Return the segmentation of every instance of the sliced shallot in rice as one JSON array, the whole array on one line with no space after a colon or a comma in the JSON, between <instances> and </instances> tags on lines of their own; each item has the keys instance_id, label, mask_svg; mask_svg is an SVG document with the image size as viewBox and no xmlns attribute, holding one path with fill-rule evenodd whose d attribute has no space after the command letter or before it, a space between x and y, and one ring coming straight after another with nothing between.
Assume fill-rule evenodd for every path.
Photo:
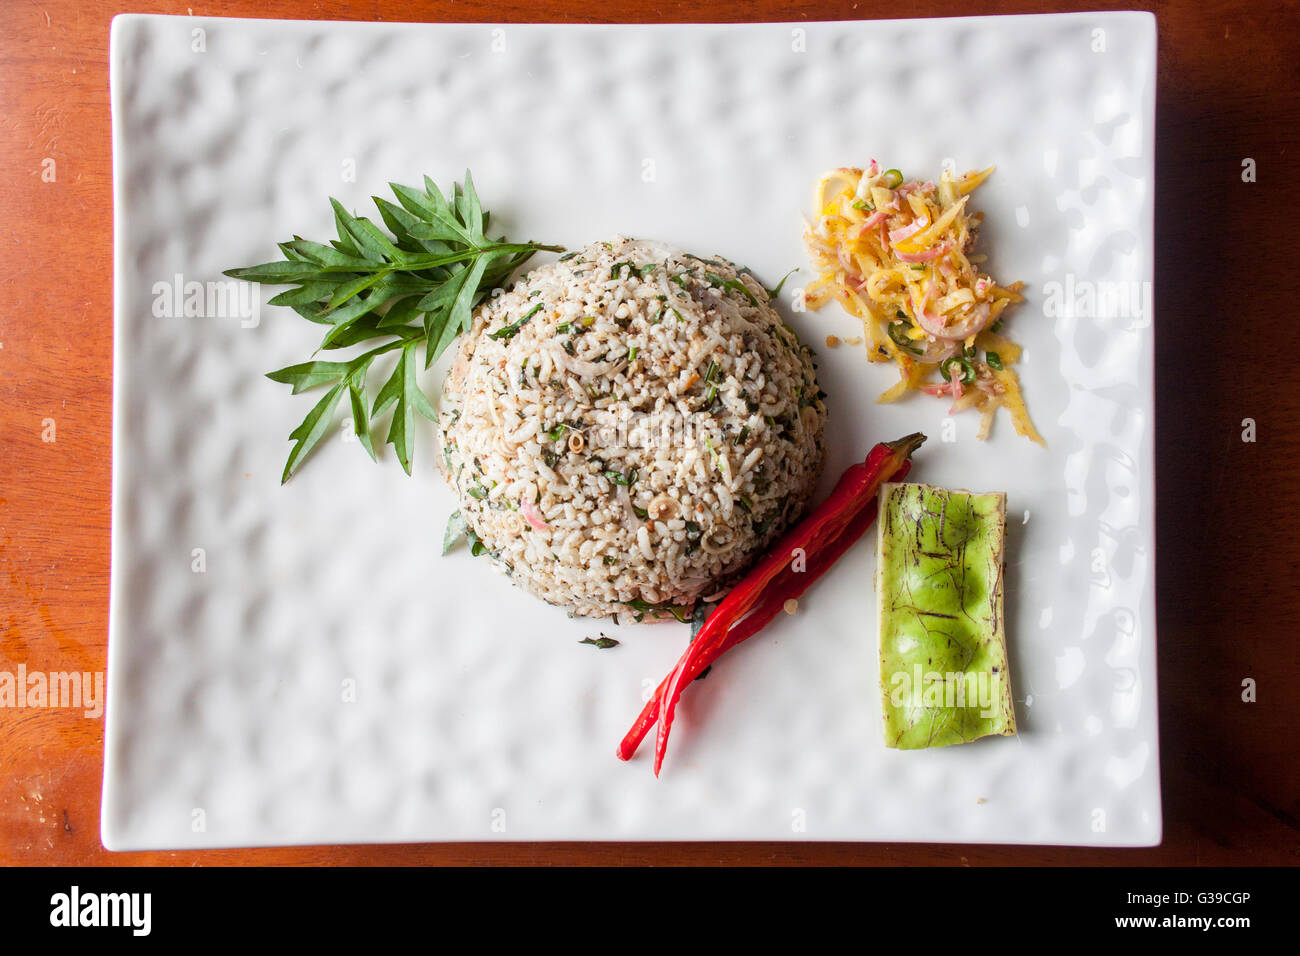
<instances>
[{"instance_id":1,"label":"sliced shallot in rice","mask_svg":"<svg viewBox=\"0 0 1300 956\"><path fill-rule=\"evenodd\" d=\"M620 503L624 509L631 526L634 530L639 531L643 524L640 517L637 513L626 485L617 485L617 496Z\"/></svg>"},{"instance_id":2,"label":"sliced shallot in rice","mask_svg":"<svg viewBox=\"0 0 1300 956\"><path fill-rule=\"evenodd\" d=\"M602 363L595 363L583 360L570 356L559 347L550 350L553 360L557 366L566 370L581 378L588 379L595 378L612 374L627 364L627 360L623 358Z\"/></svg>"},{"instance_id":3,"label":"sliced shallot in rice","mask_svg":"<svg viewBox=\"0 0 1300 956\"><path fill-rule=\"evenodd\" d=\"M545 531L550 530L550 527L526 495L521 499L520 511L524 518L530 526L539 531Z\"/></svg>"}]
</instances>

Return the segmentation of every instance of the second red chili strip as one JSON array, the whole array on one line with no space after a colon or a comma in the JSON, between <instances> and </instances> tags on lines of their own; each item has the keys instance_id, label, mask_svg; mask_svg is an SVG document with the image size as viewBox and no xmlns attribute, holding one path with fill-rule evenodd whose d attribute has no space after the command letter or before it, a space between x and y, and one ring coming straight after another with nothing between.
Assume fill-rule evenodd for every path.
<instances>
[{"instance_id":1,"label":"second red chili strip","mask_svg":"<svg viewBox=\"0 0 1300 956\"><path fill-rule=\"evenodd\" d=\"M722 642L712 652L703 652L688 664L683 683L693 681L722 654L753 636L773 620L783 609L787 599L800 597L869 527L877 513L874 501L868 509L854 519L835 540L832 548L810 559L808 566L803 572L790 572L789 580L783 576L774 581L772 587L774 593L728 630ZM671 677L670 673L661 683L638 717L637 721L620 744L617 754L620 759L627 760L634 756L642 741L659 719L661 705ZM906 471L906 466L895 475L895 480L902 480Z\"/></svg>"},{"instance_id":2,"label":"second red chili strip","mask_svg":"<svg viewBox=\"0 0 1300 956\"><path fill-rule=\"evenodd\" d=\"M862 462L847 469L826 501L786 534L744 580L733 589L706 622L669 677L664 680L618 749L619 758L628 760L658 717L659 721L654 771L659 774L675 709L684 686L726 650L760 630L777 614L786 600L803 592L864 532L874 518L876 493L882 483L906 475L911 454L926 440L919 432L897 441L876 445ZM799 573L790 569L791 556L805 554L809 567Z\"/></svg>"}]
</instances>

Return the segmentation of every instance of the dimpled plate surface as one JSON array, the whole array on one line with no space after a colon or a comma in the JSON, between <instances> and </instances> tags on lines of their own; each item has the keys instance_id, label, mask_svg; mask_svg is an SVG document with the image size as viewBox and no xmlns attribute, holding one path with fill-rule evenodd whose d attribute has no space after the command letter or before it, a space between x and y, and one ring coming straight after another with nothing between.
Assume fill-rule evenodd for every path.
<instances>
[{"instance_id":1,"label":"dimpled plate surface","mask_svg":"<svg viewBox=\"0 0 1300 956\"><path fill-rule=\"evenodd\" d=\"M112 26L112 88L116 251L112 593L102 838L113 849L378 841L784 839L1151 845L1161 839L1155 667L1152 308L1155 21L1148 14L1113 13L958 20L700 26L402 25L119 16ZM772 281L806 260L799 232L818 173L873 158L923 177L996 163L997 171L976 196L993 275L1028 285L1010 328L1027 349L1021 375L1046 451L1014 435L1004 416L981 444L974 413L947 418L945 403L920 397L888 407L872 404L893 373L823 339L855 334L854 321L835 307L795 314L790 283L781 297L797 329L818 351L832 416L824 490L875 442L920 429L931 435L912 472L917 481L1008 493L1007 631L1019 735L923 753L883 747L870 535L787 616L733 653L685 696L662 779L652 777L646 753L625 765L613 747L688 640L685 626L582 623L528 596L464 551L440 557L443 524L455 501L433 468L431 427L422 422L411 479L388 451L373 465L339 422L302 473L280 487L288 434L313 403L262 376L310 355L319 333L253 286L185 301L228 268L276 258L275 240L330 233L329 196L372 216L370 196L428 173L446 187L469 166L501 231L573 246L619 234L651 237L744 263ZM601 629L624 643L611 651L578 644Z\"/></svg>"}]
</instances>

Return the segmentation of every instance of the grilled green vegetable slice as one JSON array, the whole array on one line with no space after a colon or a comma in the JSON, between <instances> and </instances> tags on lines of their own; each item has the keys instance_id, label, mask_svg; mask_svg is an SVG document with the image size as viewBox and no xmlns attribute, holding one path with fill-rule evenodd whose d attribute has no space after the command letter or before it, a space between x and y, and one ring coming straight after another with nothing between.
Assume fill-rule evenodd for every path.
<instances>
[{"instance_id":1,"label":"grilled green vegetable slice","mask_svg":"<svg viewBox=\"0 0 1300 956\"><path fill-rule=\"evenodd\" d=\"M877 577L881 678L886 746L909 750L950 745L990 735L1012 735L1016 732L1004 636L1003 581L1006 501L1004 493L979 494L918 484L886 484L881 489Z\"/></svg>"}]
</instances>

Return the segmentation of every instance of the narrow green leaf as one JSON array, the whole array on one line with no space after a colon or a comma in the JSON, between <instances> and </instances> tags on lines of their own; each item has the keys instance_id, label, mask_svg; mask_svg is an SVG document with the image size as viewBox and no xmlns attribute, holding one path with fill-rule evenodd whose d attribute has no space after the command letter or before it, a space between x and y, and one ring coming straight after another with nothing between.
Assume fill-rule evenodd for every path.
<instances>
[{"instance_id":1,"label":"narrow green leaf","mask_svg":"<svg viewBox=\"0 0 1300 956\"><path fill-rule=\"evenodd\" d=\"M420 299L417 306L421 311L428 311L449 310L459 294L463 284L469 275L469 267L464 265L457 265L448 279Z\"/></svg>"},{"instance_id":2,"label":"narrow green leaf","mask_svg":"<svg viewBox=\"0 0 1300 956\"><path fill-rule=\"evenodd\" d=\"M437 413L431 402L420 388L416 379L416 373L417 363L414 357L415 342L409 345L409 353L404 351L403 360L405 369L404 386L404 398L412 405L414 409L431 422L437 422Z\"/></svg>"},{"instance_id":3,"label":"narrow green leaf","mask_svg":"<svg viewBox=\"0 0 1300 956\"><path fill-rule=\"evenodd\" d=\"M542 303L538 303L518 320L503 327L495 332L489 334L489 338L508 341L516 335L522 327L528 323L535 314L543 309Z\"/></svg>"},{"instance_id":4,"label":"narrow green leaf","mask_svg":"<svg viewBox=\"0 0 1300 956\"><path fill-rule=\"evenodd\" d=\"M408 296L393 303L377 324L381 328L406 325L419 319L421 315L419 307L419 298L412 296Z\"/></svg>"},{"instance_id":5,"label":"narrow green leaf","mask_svg":"<svg viewBox=\"0 0 1300 956\"><path fill-rule=\"evenodd\" d=\"M373 262L383 263L385 259L381 252L367 247L365 243L359 240L352 227L357 218L350 213L335 199L331 197L330 202L334 212L338 236L338 240L332 243L336 248L353 256L362 257Z\"/></svg>"},{"instance_id":6,"label":"narrow green leaf","mask_svg":"<svg viewBox=\"0 0 1300 956\"><path fill-rule=\"evenodd\" d=\"M407 475L411 475L411 465L413 454L414 428L414 404L407 389L414 380L413 367L415 363L413 354L415 343L409 343L403 349L396 374L402 374L402 393L397 402L390 425L386 441L393 445L399 461Z\"/></svg>"},{"instance_id":7,"label":"narrow green leaf","mask_svg":"<svg viewBox=\"0 0 1300 956\"><path fill-rule=\"evenodd\" d=\"M300 316L312 322L323 325L332 325L333 314L322 317L320 313L322 307L320 303L308 303L310 304L293 305L289 307Z\"/></svg>"},{"instance_id":8,"label":"narrow green leaf","mask_svg":"<svg viewBox=\"0 0 1300 956\"><path fill-rule=\"evenodd\" d=\"M282 484L287 482L330 427L334 410L342 394L344 385L340 383L332 388L313 408L289 437L295 444L288 457L282 477Z\"/></svg>"},{"instance_id":9,"label":"narrow green leaf","mask_svg":"<svg viewBox=\"0 0 1300 956\"><path fill-rule=\"evenodd\" d=\"M390 405L400 400L405 371L402 363L406 354L403 350L403 355L390 376L381 387L371 408L371 417L381 415Z\"/></svg>"},{"instance_id":10,"label":"narrow green leaf","mask_svg":"<svg viewBox=\"0 0 1300 956\"><path fill-rule=\"evenodd\" d=\"M415 408L423 417L432 422L437 423L438 418L436 409L422 390L417 387L414 392Z\"/></svg>"},{"instance_id":11,"label":"narrow green leaf","mask_svg":"<svg viewBox=\"0 0 1300 956\"><path fill-rule=\"evenodd\" d=\"M459 191L457 206L459 217L475 240L475 244L481 244L485 239L484 230L485 226L483 210L469 170L467 169L465 175L463 186Z\"/></svg>"},{"instance_id":12,"label":"narrow green leaf","mask_svg":"<svg viewBox=\"0 0 1300 956\"><path fill-rule=\"evenodd\" d=\"M469 330L472 322L472 310L479 292L479 284L484 270L487 264L487 256L477 259L470 268L468 276L464 281L456 298L441 334L431 353L426 344L426 367L432 366L460 332Z\"/></svg>"},{"instance_id":13,"label":"narrow green leaf","mask_svg":"<svg viewBox=\"0 0 1300 956\"><path fill-rule=\"evenodd\" d=\"M452 217L435 214L430 219L412 227L409 234L414 238L420 239L439 240L456 243L473 244L473 237L457 222Z\"/></svg>"},{"instance_id":14,"label":"narrow green leaf","mask_svg":"<svg viewBox=\"0 0 1300 956\"><path fill-rule=\"evenodd\" d=\"M419 218L407 210L385 198L377 196L372 196L372 200L375 204L385 225L393 235L397 241L399 248L404 240L409 240L409 231L410 227L420 222Z\"/></svg>"},{"instance_id":15,"label":"narrow green leaf","mask_svg":"<svg viewBox=\"0 0 1300 956\"><path fill-rule=\"evenodd\" d=\"M434 181L427 174L424 176L425 194L425 198L434 210L449 213L451 210L446 198L441 192Z\"/></svg>"},{"instance_id":16,"label":"narrow green leaf","mask_svg":"<svg viewBox=\"0 0 1300 956\"><path fill-rule=\"evenodd\" d=\"M227 270L223 274L233 278L266 284L289 284L314 280L318 274L318 267L313 264L296 261L278 261L242 268Z\"/></svg>"},{"instance_id":17,"label":"narrow green leaf","mask_svg":"<svg viewBox=\"0 0 1300 956\"><path fill-rule=\"evenodd\" d=\"M333 294L322 314L328 314L355 296L384 280L390 273L381 271L367 276L362 276L338 287Z\"/></svg>"},{"instance_id":18,"label":"narrow green leaf","mask_svg":"<svg viewBox=\"0 0 1300 956\"><path fill-rule=\"evenodd\" d=\"M330 241L330 245L336 250L347 255L367 262L367 268L372 267L375 261L366 258L351 237L348 231L335 217L339 238Z\"/></svg>"},{"instance_id":19,"label":"narrow green leaf","mask_svg":"<svg viewBox=\"0 0 1300 956\"><path fill-rule=\"evenodd\" d=\"M453 321L454 306L472 277L472 268L462 266L444 284L421 300L418 306L425 310L424 323L426 337L425 368L429 367L460 331Z\"/></svg>"},{"instance_id":20,"label":"narrow green leaf","mask_svg":"<svg viewBox=\"0 0 1300 956\"><path fill-rule=\"evenodd\" d=\"M439 308L424 313L425 349L425 369L429 368L435 359L432 353L440 342L449 334L452 341L457 333L453 330L449 333L450 307Z\"/></svg>"},{"instance_id":21,"label":"narrow green leaf","mask_svg":"<svg viewBox=\"0 0 1300 956\"><path fill-rule=\"evenodd\" d=\"M349 224L349 228L359 245L389 261L401 263L407 254L394 245L392 241L369 219L365 217L354 217Z\"/></svg>"},{"instance_id":22,"label":"narrow green leaf","mask_svg":"<svg viewBox=\"0 0 1300 956\"><path fill-rule=\"evenodd\" d=\"M304 255L298 252L292 247L290 243L280 242L276 244L287 261L311 261L310 257ZM294 239L297 240L301 238L295 236Z\"/></svg>"},{"instance_id":23,"label":"narrow green leaf","mask_svg":"<svg viewBox=\"0 0 1300 956\"><path fill-rule=\"evenodd\" d=\"M747 298L753 305L758 306L759 302L754 294L742 281L732 278L725 279L714 273L705 271L706 280L716 287L738 292Z\"/></svg>"},{"instance_id":24,"label":"narrow green leaf","mask_svg":"<svg viewBox=\"0 0 1300 956\"><path fill-rule=\"evenodd\" d=\"M318 347L318 351L327 351L345 347L370 337L366 333L372 330L377 318L371 322L365 321L372 318L372 314L364 310L360 314L352 316L344 321L331 326Z\"/></svg>"},{"instance_id":25,"label":"narrow green leaf","mask_svg":"<svg viewBox=\"0 0 1300 956\"><path fill-rule=\"evenodd\" d=\"M436 207L425 194L417 189L396 183L389 182L389 186L401 205L409 212L421 219L431 218L435 213Z\"/></svg>"},{"instance_id":26,"label":"narrow green leaf","mask_svg":"<svg viewBox=\"0 0 1300 956\"><path fill-rule=\"evenodd\" d=\"M327 280L307 282L297 288L280 293L268 300L268 304L278 306L310 305L329 298L339 283ZM345 276L340 275L338 279L343 280Z\"/></svg>"},{"instance_id":27,"label":"narrow green leaf","mask_svg":"<svg viewBox=\"0 0 1300 956\"><path fill-rule=\"evenodd\" d=\"M363 257L348 255L330 246L295 237L293 241L281 244L281 249L287 253L291 250L303 256L304 260L323 265L338 267L356 267L362 269L371 268L371 262Z\"/></svg>"},{"instance_id":28,"label":"narrow green leaf","mask_svg":"<svg viewBox=\"0 0 1300 956\"><path fill-rule=\"evenodd\" d=\"M445 557L466 535L467 523L460 511L456 510L449 515L444 534L442 553Z\"/></svg>"},{"instance_id":29,"label":"narrow green leaf","mask_svg":"<svg viewBox=\"0 0 1300 956\"><path fill-rule=\"evenodd\" d=\"M349 363L335 362L315 361L286 367L267 374L266 377L279 383L291 385L293 394L336 381L349 372Z\"/></svg>"},{"instance_id":30,"label":"narrow green leaf","mask_svg":"<svg viewBox=\"0 0 1300 956\"><path fill-rule=\"evenodd\" d=\"M350 322L345 326L334 326L322 343L321 350L333 350L340 349L378 338L397 337L400 342L424 338L422 329L416 326L380 327L381 318L372 313Z\"/></svg>"},{"instance_id":31,"label":"narrow green leaf","mask_svg":"<svg viewBox=\"0 0 1300 956\"><path fill-rule=\"evenodd\" d=\"M372 311L375 305L370 296L359 296L342 306L330 312L325 312L316 306L309 306L305 308L311 309L313 314L307 317L316 322L336 326L336 333L339 327L345 328L357 319Z\"/></svg>"},{"instance_id":32,"label":"narrow green leaf","mask_svg":"<svg viewBox=\"0 0 1300 956\"><path fill-rule=\"evenodd\" d=\"M789 277L800 270L797 266L786 273L774 288L765 290L768 296L769 300L776 300Z\"/></svg>"},{"instance_id":33,"label":"narrow green leaf","mask_svg":"<svg viewBox=\"0 0 1300 956\"><path fill-rule=\"evenodd\" d=\"M362 386L355 382L350 382L349 387L355 433L362 446L373 460L377 460L370 429L369 418L367 414L365 398Z\"/></svg>"}]
</instances>

